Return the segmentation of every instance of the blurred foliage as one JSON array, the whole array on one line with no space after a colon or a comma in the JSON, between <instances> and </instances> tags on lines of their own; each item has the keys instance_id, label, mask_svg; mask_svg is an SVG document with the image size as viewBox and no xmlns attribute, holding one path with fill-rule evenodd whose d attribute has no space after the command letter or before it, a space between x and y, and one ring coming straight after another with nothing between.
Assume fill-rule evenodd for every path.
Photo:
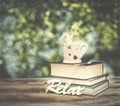
<instances>
[{"instance_id":1,"label":"blurred foliage","mask_svg":"<svg viewBox=\"0 0 120 106\"><path fill-rule=\"evenodd\" d=\"M81 35L91 47L95 46L92 52L92 58L98 58L107 62L114 70L114 74L119 74L120 62L119 63L120 56L120 52L119 54L120 47L118 46L120 41L120 35L119 37L120 32L119 28L120 22L120 13L119 15L120 7L120 0L91 0L93 1L87 0L18 0L1 0L0 3L0 66L3 67L4 66L8 74L10 74L10 77L39 77L46 76L50 75L50 67L49 62L54 61L54 62L58 61L62 61L62 55L60 47L59 41L58 41L62 33L68 29L72 24L76 22L80 24L80 30ZM93 38L93 40L89 39ZM2 68L0 70L4 70ZM79 35L78 38L79 40Z\"/></svg>"}]
</instances>

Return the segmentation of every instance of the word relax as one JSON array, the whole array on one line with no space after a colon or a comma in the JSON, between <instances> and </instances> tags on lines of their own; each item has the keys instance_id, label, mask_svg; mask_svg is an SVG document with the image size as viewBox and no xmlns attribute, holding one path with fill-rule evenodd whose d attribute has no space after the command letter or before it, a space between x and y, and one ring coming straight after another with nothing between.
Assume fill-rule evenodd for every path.
<instances>
[{"instance_id":1,"label":"word relax","mask_svg":"<svg viewBox=\"0 0 120 106\"><path fill-rule=\"evenodd\" d=\"M47 83L46 92L50 92L48 91L58 94L63 94L76 95L80 95L84 93L82 92L86 89L84 87L78 86L71 86L72 82L72 80L69 80L66 84L65 82L64 86L60 80L50 79L52 80L48 80Z\"/></svg>"}]
</instances>

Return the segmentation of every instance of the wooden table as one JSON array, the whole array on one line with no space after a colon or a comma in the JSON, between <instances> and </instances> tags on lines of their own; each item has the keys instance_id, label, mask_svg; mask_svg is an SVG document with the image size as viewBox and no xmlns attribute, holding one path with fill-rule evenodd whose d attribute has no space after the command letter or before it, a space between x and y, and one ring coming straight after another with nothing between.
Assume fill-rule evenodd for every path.
<instances>
[{"instance_id":1,"label":"wooden table","mask_svg":"<svg viewBox=\"0 0 120 106\"><path fill-rule=\"evenodd\" d=\"M49 79L47 78L35 78L15 79L0 79L0 106L120 106L120 76L116 76L109 79L110 83L109 87L110 88L105 91L94 97L90 96L76 96L64 95L60 95L52 93L45 93L45 87L43 83L47 80Z\"/></svg>"}]
</instances>

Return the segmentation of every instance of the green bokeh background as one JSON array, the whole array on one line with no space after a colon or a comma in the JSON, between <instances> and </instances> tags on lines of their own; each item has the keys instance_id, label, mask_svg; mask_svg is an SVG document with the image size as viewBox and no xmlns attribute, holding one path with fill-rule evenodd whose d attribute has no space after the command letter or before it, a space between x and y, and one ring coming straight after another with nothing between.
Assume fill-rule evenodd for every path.
<instances>
[{"instance_id":1,"label":"green bokeh background","mask_svg":"<svg viewBox=\"0 0 120 106\"><path fill-rule=\"evenodd\" d=\"M83 62L94 61L104 61L104 69L106 74L111 75L120 75L120 48L119 44L120 40L120 28L119 30L120 24L120 0L0 0L0 78L17 77L21 78L30 77L46 77L50 75L50 62L55 62L62 61L63 57L61 48L61 44L59 43L59 39L63 32L70 28L71 25L75 23L79 23L79 33L78 39L82 39L88 44L90 49L87 53L83 58Z\"/></svg>"}]
</instances>

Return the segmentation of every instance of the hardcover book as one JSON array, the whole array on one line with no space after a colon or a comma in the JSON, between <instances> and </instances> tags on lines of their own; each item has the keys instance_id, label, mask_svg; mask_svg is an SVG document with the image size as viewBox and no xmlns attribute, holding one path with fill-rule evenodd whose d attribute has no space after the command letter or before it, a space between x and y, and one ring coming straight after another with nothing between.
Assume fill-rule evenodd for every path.
<instances>
[{"instance_id":1,"label":"hardcover book","mask_svg":"<svg viewBox=\"0 0 120 106\"><path fill-rule=\"evenodd\" d=\"M48 81L47 84L46 92L51 92L59 94L64 94L68 95L66 94L75 95L88 95L95 96L100 93L107 89L108 89L109 85L109 81L108 80L104 80L100 82L93 85L86 85L72 84L72 82L70 79L68 82L64 83L62 81L58 80L57 80L52 79Z\"/></svg>"},{"instance_id":2,"label":"hardcover book","mask_svg":"<svg viewBox=\"0 0 120 106\"><path fill-rule=\"evenodd\" d=\"M109 88L109 81L107 80L103 81L100 81L102 82L95 84L91 86L82 86L85 88L82 92L83 95L88 95L95 96L100 93ZM71 87L80 86L78 85L71 85Z\"/></svg>"},{"instance_id":3,"label":"hardcover book","mask_svg":"<svg viewBox=\"0 0 120 106\"><path fill-rule=\"evenodd\" d=\"M72 80L73 85L74 84L85 85L89 85L87 86L93 85L102 81L107 80L107 76L106 75L102 75L97 77L86 79L79 79L73 78L59 77L60 76L56 77L51 77L51 79L58 80L62 81L64 83L69 82L67 81Z\"/></svg>"},{"instance_id":4,"label":"hardcover book","mask_svg":"<svg viewBox=\"0 0 120 106\"><path fill-rule=\"evenodd\" d=\"M103 75L103 63L101 62L94 62L92 63L76 64L72 64L68 63L70 64L64 63L51 63L51 76L58 76L70 78L86 79L87 79Z\"/></svg>"}]
</instances>

